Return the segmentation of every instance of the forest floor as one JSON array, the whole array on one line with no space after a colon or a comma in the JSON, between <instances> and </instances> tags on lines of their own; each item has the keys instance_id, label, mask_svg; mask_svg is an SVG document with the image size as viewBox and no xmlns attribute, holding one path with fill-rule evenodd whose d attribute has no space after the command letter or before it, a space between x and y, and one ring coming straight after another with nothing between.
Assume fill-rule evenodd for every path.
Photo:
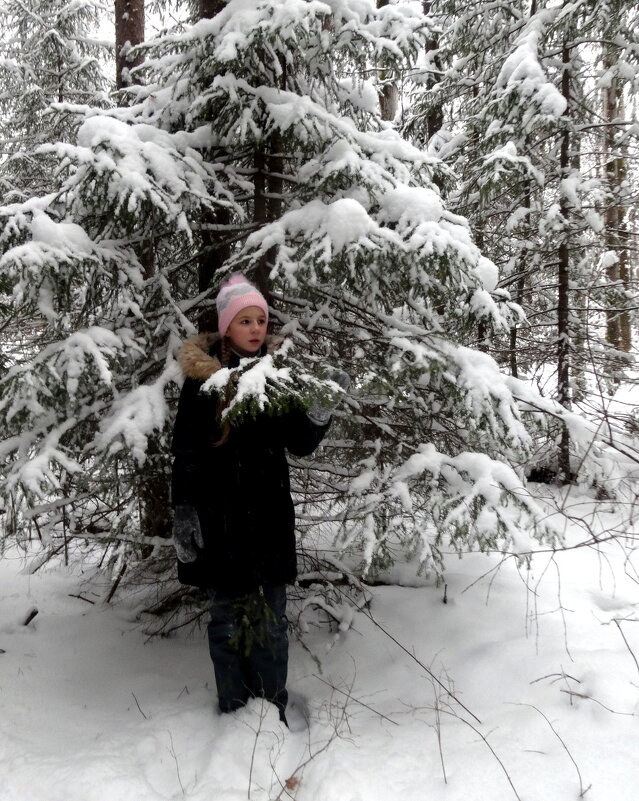
<instances>
[{"instance_id":1,"label":"forest floor","mask_svg":"<svg viewBox=\"0 0 639 801\"><path fill-rule=\"evenodd\" d=\"M573 547L589 538L582 521L590 523L601 541L597 546L536 553L529 568L499 554L450 557L444 585L428 578L418 582L409 567L394 569L394 585L372 587L370 609L355 613L348 631L310 624L302 643L292 637L289 684L298 708L306 706L308 727L293 713L292 731L282 727L272 706L256 700L234 715L218 715L204 627L165 638L149 638L135 602L102 603L99 585L62 566L50 564L31 576L24 571L24 558L8 551L0 561L0 801L231 801L294 798L298 801L520 801L632 801L639 796L637 733L639 714L639 556L634 549L638 532L606 540L619 521L620 509L580 496L573 488L565 541ZM24 625L33 608L39 613Z\"/></svg>"}]
</instances>

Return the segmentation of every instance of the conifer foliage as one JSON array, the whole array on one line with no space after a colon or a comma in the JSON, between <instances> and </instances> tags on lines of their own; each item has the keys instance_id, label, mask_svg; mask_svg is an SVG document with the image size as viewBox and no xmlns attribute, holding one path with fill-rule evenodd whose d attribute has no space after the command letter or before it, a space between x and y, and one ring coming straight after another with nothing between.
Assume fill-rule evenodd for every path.
<instances>
[{"instance_id":1,"label":"conifer foliage","mask_svg":"<svg viewBox=\"0 0 639 801\"><path fill-rule=\"evenodd\" d=\"M480 0L465 4L451 0L429 4L438 33L438 67L416 70L413 99L404 126L411 139L424 135L434 104L438 104L442 125L428 144L458 176L447 197L450 208L466 216L482 250L499 268L499 284L525 309L526 317L495 337L483 335L483 344L514 377L536 382L544 396L558 400L555 423L544 430L536 461L566 480L594 478L614 492L606 457L599 461L606 446L628 438L627 409L618 417L607 413L620 382L632 375L632 323L637 296L630 266L636 259L637 228L630 220L637 201L636 179L639 139L631 99L636 96L639 72L638 10L631 4L611 2L557 3L522 2L499 6ZM572 409L597 420L602 437L576 437L568 420Z\"/></svg>"},{"instance_id":2,"label":"conifer foliage","mask_svg":"<svg viewBox=\"0 0 639 801\"><path fill-rule=\"evenodd\" d=\"M64 0L3 0L0 4L0 140L0 190L6 203L8 199L22 199L52 190L51 175L56 165L41 159L34 161L34 151L40 145L58 141L70 141L75 134L75 120L64 112L64 104L108 105L107 83L101 63L108 49L92 35L96 20L106 7L102 0L83 0L79 2Z\"/></svg>"},{"instance_id":3,"label":"conifer foliage","mask_svg":"<svg viewBox=\"0 0 639 801\"><path fill-rule=\"evenodd\" d=\"M174 357L179 340L193 332L197 314L209 306L221 279L237 269L253 277L270 298L277 322L290 342L274 370L260 381L243 380L244 394L234 405L234 414L250 413L271 387L271 398L285 396L294 380L304 403L336 388L324 380L329 365L348 371L354 383L338 412L327 442L314 459L296 462L295 488L303 531L316 526L360 553L363 571L385 563L398 543L425 565L441 566L443 548L526 547L528 533L550 537L513 466L524 461L531 440L505 378L492 358L465 345L479 322L487 330L508 332L520 313L498 286L495 264L482 257L465 220L449 210L434 179L443 171L438 159L409 143L381 116L376 68L382 63L385 81L408 70L435 33L417 5L403 2L378 8L368 0L263 0L253 3L231 0L212 17L181 26L139 47L127 108L73 107L78 136L41 147L41 156L58 160L58 184L54 191L0 208L1 270L6 320L29 334L10 342L1 379L3 492L16 524L26 513L55 544L96 539L113 544L116 563L154 558L163 541L143 526L142 485L149 471L162 479L168 466L168 435L179 376ZM226 254L210 285L202 279L202 257L214 247Z\"/></svg>"}]
</instances>

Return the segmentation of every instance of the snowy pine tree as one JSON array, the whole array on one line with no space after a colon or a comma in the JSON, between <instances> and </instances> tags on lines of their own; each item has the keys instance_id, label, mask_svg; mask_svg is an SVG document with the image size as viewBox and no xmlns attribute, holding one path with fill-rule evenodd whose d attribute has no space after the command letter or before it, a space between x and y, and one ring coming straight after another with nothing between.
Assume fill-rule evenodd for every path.
<instances>
[{"instance_id":1,"label":"snowy pine tree","mask_svg":"<svg viewBox=\"0 0 639 801\"><path fill-rule=\"evenodd\" d=\"M71 141L75 136L75 118L64 111L64 104L108 105L107 87L102 64L108 52L105 44L97 41L94 30L98 17L105 13L106 5L100 0L84 0L77 2L62 0L3 0L0 4L0 83L3 87L0 96L0 137L2 157L0 161L0 190L5 202L52 191L51 181L54 165L43 159L34 159L34 152L39 145L55 141Z\"/></svg>"},{"instance_id":2,"label":"snowy pine tree","mask_svg":"<svg viewBox=\"0 0 639 801\"><path fill-rule=\"evenodd\" d=\"M432 4L442 31L439 55L444 65L436 96L444 99L448 119L439 137L445 143L439 152L460 178L457 190L447 197L452 208L466 216L486 255L499 266L500 282L525 309L528 321L512 326L507 340L502 335L491 340L492 353L517 377L521 375L540 383L543 394L555 397L566 410L580 401L604 414L608 401L592 397L602 389L598 379L612 364L614 371L629 364L627 358L606 346L606 319L624 320L627 332L633 296L628 278L629 232L617 234L617 220L625 221L625 211L633 203L631 185L619 178L619 149L636 153L637 140L630 119L602 122L602 91L621 74L628 92L637 76L635 11L622 4L512 4L507 8L481 2L469 4L446 3ZM567 426L558 426L559 448L550 448L553 426L544 432L539 461L570 479L586 457L597 451L581 440L572 443ZM432 103L433 92L418 85L416 102L406 127L418 132ZM591 465L599 480L606 480L602 468ZM602 169L603 163L614 182L613 188ZM554 368L547 356L555 350ZM619 256L613 247L622 243Z\"/></svg>"},{"instance_id":3,"label":"snowy pine tree","mask_svg":"<svg viewBox=\"0 0 639 801\"><path fill-rule=\"evenodd\" d=\"M171 404L179 378L173 355L179 339L193 331L197 314L208 307L222 277L243 269L269 292L276 319L291 342L285 369L323 379L327 363L350 372L354 387L317 459L297 461L295 490L304 501L301 527L318 526L361 554L362 571L384 563L398 544L424 565L441 566L444 549L528 548L528 533L550 536L512 465L523 460L531 442L504 376L490 357L464 345L477 325L506 332L518 313L496 287L497 271L473 243L465 220L448 211L432 178L441 169L437 159L409 143L379 116L379 83L371 78L382 63L386 81L408 69L434 33L413 4L377 5L359 0L230 2L214 14L141 46L143 83L129 88L135 98L131 107L109 110L77 106L78 140L51 144L43 152L60 160L60 184L55 193L2 208L1 267L5 289L21 317L38 320L38 332L2 376L4 495L24 496L32 518L54 538L96 538L113 544L118 560L154 557L163 540L140 535L139 482L150 462L149 440L166 456ZM226 253L224 263L202 275L212 245Z\"/></svg>"}]
</instances>

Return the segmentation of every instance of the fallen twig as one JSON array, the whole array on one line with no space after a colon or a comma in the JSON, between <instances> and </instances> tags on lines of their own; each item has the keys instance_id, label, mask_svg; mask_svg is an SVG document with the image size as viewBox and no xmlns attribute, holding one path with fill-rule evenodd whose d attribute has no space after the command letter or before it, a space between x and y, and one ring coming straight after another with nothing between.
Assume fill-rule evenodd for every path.
<instances>
[{"instance_id":1,"label":"fallen twig","mask_svg":"<svg viewBox=\"0 0 639 801\"><path fill-rule=\"evenodd\" d=\"M340 689L316 674L313 674L314 677L331 688L331 689L344 695L350 700L364 707L380 717L395 725L399 725L400 724L367 704L354 697L350 694Z\"/></svg>"},{"instance_id":2,"label":"fallen twig","mask_svg":"<svg viewBox=\"0 0 639 801\"><path fill-rule=\"evenodd\" d=\"M582 776L578 765L567 746L565 742L554 727L546 715L537 707L531 704L520 703L516 705L527 706L535 710L544 719L563 747L574 766L577 773L580 787L580 791L579 798L583 798L592 786L591 784L586 788L584 788Z\"/></svg>"},{"instance_id":3,"label":"fallen twig","mask_svg":"<svg viewBox=\"0 0 639 801\"><path fill-rule=\"evenodd\" d=\"M110 603L126 571L128 562L124 561L118 574L115 580L105 601L106 604Z\"/></svg>"},{"instance_id":4,"label":"fallen twig","mask_svg":"<svg viewBox=\"0 0 639 801\"><path fill-rule=\"evenodd\" d=\"M611 708L607 706L597 699L585 694L570 690L562 689L561 688L560 692L576 697L583 699L592 701L608 711L614 714L629 716L636 716L636 713L632 712L622 712Z\"/></svg>"},{"instance_id":5,"label":"fallen twig","mask_svg":"<svg viewBox=\"0 0 639 801\"><path fill-rule=\"evenodd\" d=\"M146 714L142 710L137 698L133 692L131 692L132 695L134 699L138 709L145 720L149 720Z\"/></svg>"},{"instance_id":6,"label":"fallen twig","mask_svg":"<svg viewBox=\"0 0 639 801\"><path fill-rule=\"evenodd\" d=\"M480 731L470 722L460 718L467 725L481 738L501 767L518 801L522 801L514 785L509 773L504 764L484 734Z\"/></svg>"},{"instance_id":7,"label":"fallen twig","mask_svg":"<svg viewBox=\"0 0 639 801\"><path fill-rule=\"evenodd\" d=\"M169 736L171 745L169 752L172 756L175 762L178 781L183 795L184 797L186 794L185 789L182 782L180 773L179 764L175 750L173 741L172 734L169 730L168 732Z\"/></svg>"},{"instance_id":8,"label":"fallen twig","mask_svg":"<svg viewBox=\"0 0 639 801\"><path fill-rule=\"evenodd\" d=\"M447 695L451 698L480 725L483 722L459 700L443 682L434 675L432 671L396 638L380 624L374 618L369 608L361 611L368 616L374 625L378 628L425 671L431 678L435 682L444 690Z\"/></svg>"},{"instance_id":9,"label":"fallen twig","mask_svg":"<svg viewBox=\"0 0 639 801\"><path fill-rule=\"evenodd\" d=\"M80 594L69 594L69 597L76 598L87 602L94 605L96 601L90 600L92 599L87 598Z\"/></svg>"},{"instance_id":10,"label":"fallen twig","mask_svg":"<svg viewBox=\"0 0 639 801\"><path fill-rule=\"evenodd\" d=\"M625 636L621 627L619 619L613 617L613 621L616 625L622 637L627 648L633 659L639 673L639 663L627 640L626 636Z\"/></svg>"},{"instance_id":11,"label":"fallen twig","mask_svg":"<svg viewBox=\"0 0 639 801\"><path fill-rule=\"evenodd\" d=\"M28 626L33 619L38 615L39 611L35 606L29 610L22 624L24 626Z\"/></svg>"}]
</instances>

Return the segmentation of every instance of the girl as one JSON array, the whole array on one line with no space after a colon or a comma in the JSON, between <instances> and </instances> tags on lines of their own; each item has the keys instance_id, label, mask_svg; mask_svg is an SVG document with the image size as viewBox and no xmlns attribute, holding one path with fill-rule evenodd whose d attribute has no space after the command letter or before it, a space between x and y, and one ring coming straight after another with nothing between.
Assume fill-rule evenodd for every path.
<instances>
[{"instance_id":1,"label":"girl","mask_svg":"<svg viewBox=\"0 0 639 801\"><path fill-rule=\"evenodd\" d=\"M211 617L208 629L209 648L214 667L220 711L230 712L244 705L251 696L262 696L277 705L281 718L286 724L288 646L285 585L296 580L294 515L285 450L299 456L310 454L320 443L328 427L333 406L314 406L307 412L301 409L270 417L265 411L234 426L221 421L223 406L216 395L200 392L203 383L222 367L237 367L243 357L263 356L275 350L283 340L267 335L268 307L264 296L242 276L235 276L222 285L216 300L219 333L203 333L183 344L178 357L185 378L180 397L173 436L172 501L175 515L174 536L180 582L205 588L211 603ZM349 377L339 372L333 378L345 389Z\"/></svg>"}]
</instances>

